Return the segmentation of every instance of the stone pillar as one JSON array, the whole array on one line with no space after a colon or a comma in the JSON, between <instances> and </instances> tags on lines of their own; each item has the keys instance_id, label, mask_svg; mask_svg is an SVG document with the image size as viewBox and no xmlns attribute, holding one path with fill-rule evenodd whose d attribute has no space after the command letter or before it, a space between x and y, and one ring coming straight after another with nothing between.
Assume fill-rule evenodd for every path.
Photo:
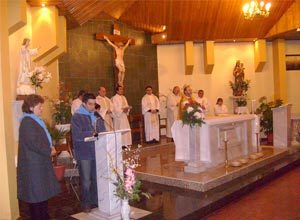
<instances>
[{"instance_id":1,"label":"stone pillar","mask_svg":"<svg viewBox=\"0 0 300 220\"><path fill-rule=\"evenodd\" d=\"M187 43L186 41L184 45L185 57L185 74L188 75L192 75L193 71L194 63L194 49L193 42L191 41L187 41Z\"/></svg>"},{"instance_id":2,"label":"stone pillar","mask_svg":"<svg viewBox=\"0 0 300 220\"><path fill-rule=\"evenodd\" d=\"M214 41L205 41L204 46L204 63L205 73L207 74L211 74L213 70L214 64Z\"/></svg>"},{"instance_id":3,"label":"stone pillar","mask_svg":"<svg viewBox=\"0 0 300 220\"><path fill-rule=\"evenodd\" d=\"M8 0L1 0L0 3L0 73L0 174L1 178L0 185L0 219L15 219L19 216L18 207L16 188L16 173L14 151L13 131L12 124L12 101L13 101L11 89L11 83L9 61L9 37L8 26L9 22L8 13Z\"/></svg>"},{"instance_id":4,"label":"stone pillar","mask_svg":"<svg viewBox=\"0 0 300 220\"><path fill-rule=\"evenodd\" d=\"M277 99L282 99L285 103L287 100L287 83L286 74L285 53L285 40L283 39L277 39L272 42L273 52L273 62L274 82L274 98Z\"/></svg>"},{"instance_id":5,"label":"stone pillar","mask_svg":"<svg viewBox=\"0 0 300 220\"><path fill-rule=\"evenodd\" d=\"M262 71L265 64L267 60L267 53L266 44L266 40L262 39L258 39L260 40L256 40L254 44L254 58L255 68L255 72L260 72Z\"/></svg>"}]
</instances>

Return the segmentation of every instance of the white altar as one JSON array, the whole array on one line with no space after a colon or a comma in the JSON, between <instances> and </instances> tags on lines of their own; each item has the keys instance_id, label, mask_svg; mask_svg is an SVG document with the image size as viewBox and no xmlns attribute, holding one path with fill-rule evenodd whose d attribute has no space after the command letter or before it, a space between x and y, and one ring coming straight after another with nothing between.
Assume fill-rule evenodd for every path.
<instances>
[{"instance_id":1,"label":"white altar","mask_svg":"<svg viewBox=\"0 0 300 220\"><path fill-rule=\"evenodd\" d=\"M252 115L233 115L208 117L204 120L206 124L202 124L202 127L196 126L191 128L189 125L183 125L181 120L175 121L172 127L172 133L175 144L175 157L176 161L183 161L187 162L187 166L185 168L185 172L189 172L196 173L204 171L208 168L224 163L225 159L224 144L224 136L226 133L228 140L228 160L246 155L256 151L257 140L256 137L256 133L259 133L259 119L256 115Z\"/></svg>"}]
</instances>

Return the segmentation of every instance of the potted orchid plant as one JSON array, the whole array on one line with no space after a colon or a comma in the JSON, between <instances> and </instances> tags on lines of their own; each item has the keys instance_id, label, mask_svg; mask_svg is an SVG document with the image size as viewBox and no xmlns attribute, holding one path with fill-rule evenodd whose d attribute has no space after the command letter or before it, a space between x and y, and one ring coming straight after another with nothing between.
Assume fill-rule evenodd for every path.
<instances>
[{"instance_id":1,"label":"potted orchid plant","mask_svg":"<svg viewBox=\"0 0 300 220\"><path fill-rule=\"evenodd\" d=\"M137 145L139 146L135 149L131 149L131 146L127 147L124 151L124 155L125 159L123 161L123 165L124 173L122 173L118 169L114 167L112 168L113 172L116 176L116 181L112 183L115 185L115 195L120 198L122 202L121 207L121 214L123 220L130 220L130 208L128 202L131 201L140 201L142 195L149 199L152 196L148 193L142 192L141 187L141 181L136 178L136 174L135 172L136 168L140 166L139 161L139 157L141 145Z\"/></svg>"}]
</instances>

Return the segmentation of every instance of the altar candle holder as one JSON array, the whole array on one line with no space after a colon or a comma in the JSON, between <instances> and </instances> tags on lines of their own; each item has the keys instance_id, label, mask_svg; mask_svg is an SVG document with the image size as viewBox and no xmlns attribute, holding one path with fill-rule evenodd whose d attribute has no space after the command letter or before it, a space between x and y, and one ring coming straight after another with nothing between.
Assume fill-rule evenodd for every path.
<instances>
[{"instance_id":1,"label":"altar candle holder","mask_svg":"<svg viewBox=\"0 0 300 220\"><path fill-rule=\"evenodd\" d=\"M261 152L260 151L260 150L259 146L260 148L259 143L259 133L256 133L256 139L257 149L257 153Z\"/></svg>"},{"instance_id":2,"label":"altar candle holder","mask_svg":"<svg viewBox=\"0 0 300 220\"><path fill-rule=\"evenodd\" d=\"M227 143L228 145L228 140L226 139L224 139L224 145L225 159L225 167L228 168L229 167L228 154L228 148Z\"/></svg>"}]
</instances>

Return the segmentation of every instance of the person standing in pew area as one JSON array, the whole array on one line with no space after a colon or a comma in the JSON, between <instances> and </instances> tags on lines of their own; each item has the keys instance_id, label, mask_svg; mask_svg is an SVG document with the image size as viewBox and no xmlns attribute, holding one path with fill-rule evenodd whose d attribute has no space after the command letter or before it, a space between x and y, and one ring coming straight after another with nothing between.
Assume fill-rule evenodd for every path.
<instances>
[{"instance_id":1,"label":"person standing in pew area","mask_svg":"<svg viewBox=\"0 0 300 220\"><path fill-rule=\"evenodd\" d=\"M96 169L95 150L95 142L93 141L85 142L84 139L88 137L98 137L98 133L105 131L103 120L97 120L97 117L95 115L95 110L96 98L94 94L90 93L85 93L82 100L82 104L72 117L71 122L72 135L74 148L75 158L77 160L79 167L80 182L81 190L81 205L84 213L89 213L93 207L97 207L98 203L97 190Z\"/></svg>"},{"instance_id":2,"label":"person standing in pew area","mask_svg":"<svg viewBox=\"0 0 300 220\"><path fill-rule=\"evenodd\" d=\"M17 191L18 199L29 203L31 220L49 220L48 209L48 199L57 195L60 191L60 186L55 176L52 164L51 157L56 154L55 148L52 145L51 137L44 122L41 117L42 115L44 99L41 96L33 94L26 97L22 106L23 116L20 123L19 132L18 165L17 163Z\"/></svg>"},{"instance_id":3,"label":"person standing in pew area","mask_svg":"<svg viewBox=\"0 0 300 220\"><path fill-rule=\"evenodd\" d=\"M160 138L159 135L159 118L158 114L160 106L159 100L153 93L152 86L149 85L145 87L146 93L143 97L142 100L142 112L144 116L145 132L146 143L150 144L154 143L158 143Z\"/></svg>"}]
</instances>

